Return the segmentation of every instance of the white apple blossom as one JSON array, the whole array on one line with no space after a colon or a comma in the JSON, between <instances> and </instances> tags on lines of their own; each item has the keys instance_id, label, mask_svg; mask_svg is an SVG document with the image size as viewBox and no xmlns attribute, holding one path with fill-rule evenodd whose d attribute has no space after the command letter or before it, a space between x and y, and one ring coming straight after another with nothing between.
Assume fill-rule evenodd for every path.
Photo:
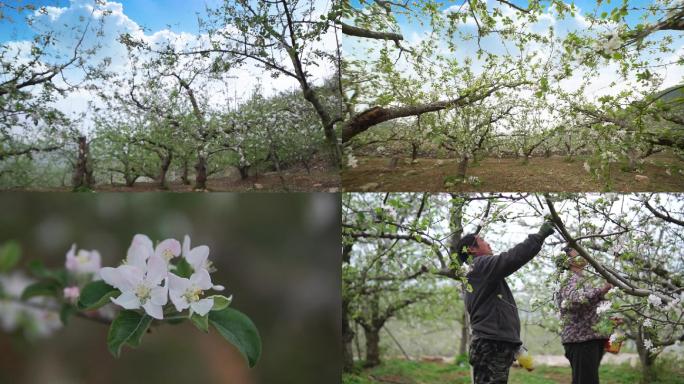
<instances>
[{"instance_id":1,"label":"white apple blossom","mask_svg":"<svg viewBox=\"0 0 684 384\"><path fill-rule=\"evenodd\" d=\"M609 342L612 344L615 343L619 340L620 336L617 332L610 334Z\"/></svg>"},{"instance_id":2,"label":"white apple blossom","mask_svg":"<svg viewBox=\"0 0 684 384\"><path fill-rule=\"evenodd\" d=\"M356 168L358 165L358 160L354 157L353 153L349 152L348 155L348 162L347 160L348 165L352 168Z\"/></svg>"},{"instance_id":3,"label":"white apple blossom","mask_svg":"<svg viewBox=\"0 0 684 384\"><path fill-rule=\"evenodd\" d=\"M205 269L201 269L191 275L190 279L179 277L172 273L169 274L169 295L177 311L180 312L190 307L190 313L196 313L202 316L206 315L213 306L214 302L213 298L201 298L206 290L214 288L209 274Z\"/></svg>"},{"instance_id":4,"label":"white apple blossom","mask_svg":"<svg viewBox=\"0 0 684 384\"><path fill-rule=\"evenodd\" d=\"M651 305L656 307L662 305L662 301L661 298L653 294L650 294L647 299L648 303Z\"/></svg>"},{"instance_id":5,"label":"white apple blossom","mask_svg":"<svg viewBox=\"0 0 684 384\"><path fill-rule=\"evenodd\" d=\"M97 274L101 267L101 257L98 251L95 250L89 251L81 249L76 252L76 244L73 244L68 252L67 251L65 266L68 271L78 274Z\"/></svg>"},{"instance_id":6,"label":"white apple blossom","mask_svg":"<svg viewBox=\"0 0 684 384\"><path fill-rule=\"evenodd\" d=\"M191 249L191 241L189 236L185 235L182 248L182 255L193 268L194 273L200 270L205 270L208 272L212 272L213 266L212 262L208 260L208 258L210 251L209 247L205 245L201 245ZM223 290L222 286L218 285L213 288L216 290Z\"/></svg>"},{"instance_id":7,"label":"white apple blossom","mask_svg":"<svg viewBox=\"0 0 684 384\"><path fill-rule=\"evenodd\" d=\"M622 44L622 40L619 34L619 33L615 32L610 35L610 37L603 47L604 51L608 53L611 53L618 49Z\"/></svg>"},{"instance_id":8,"label":"white apple blossom","mask_svg":"<svg viewBox=\"0 0 684 384\"><path fill-rule=\"evenodd\" d=\"M174 239L166 239L159 243L155 249L154 254L162 258L168 263L172 258L181 255L181 246L180 242Z\"/></svg>"},{"instance_id":9,"label":"white apple blossom","mask_svg":"<svg viewBox=\"0 0 684 384\"><path fill-rule=\"evenodd\" d=\"M168 286L160 286L162 282L166 280L168 273L167 264L160 256L154 255L144 258L149 250L145 245L133 244L128 254L128 264L115 268L103 267L99 274L106 283L120 290L122 294L118 297L110 300L116 304L126 309L138 309L142 307L147 314L157 319L163 319L162 306L168 302Z\"/></svg>"},{"instance_id":10,"label":"white apple blossom","mask_svg":"<svg viewBox=\"0 0 684 384\"><path fill-rule=\"evenodd\" d=\"M0 276L0 285L7 299L0 298L0 325L3 330L10 332L15 330L23 324L29 325L25 330L29 336L38 336L42 337L50 335L53 331L61 328L62 324L56 311L36 308L16 301L21 295L26 287L35 282L34 280L27 277L22 272L15 272L9 275ZM28 300L28 303L42 305L55 305L52 299L40 297L34 297Z\"/></svg>"},{"instance_id":11,"label":"white apple blossom","mask_svg":"<svg viewBox=\"0 0 684 384\"><path fill-rule=\"evenodd\" d=\"M607 311L611 308L611 303L608 301L602 301L597 307L596 309L596 313L599 314L603 313Z\"/></svg>"},{"instance_id":12,"label":"white apple blossom","mask_svg":"<svg viewBox=\"0 0 684 384\"><path fill-rule=\"evenodd\" d=\"M652 351L653 349L653 344L651 340L649 339L644 339L643 341L643 345L647 350Z\"/></svg>"},{"instance_id":13,"label":"white apple blossom","mask_svg":"<svg viewBox=\"0 0 684 384\"><path fill-rule=\"evenodd\" d=\"M653 326L653 323L651 319L645 319L642 324L643 324L644 327L649 327L649 328Z\"/></svg>"}]
</instances>

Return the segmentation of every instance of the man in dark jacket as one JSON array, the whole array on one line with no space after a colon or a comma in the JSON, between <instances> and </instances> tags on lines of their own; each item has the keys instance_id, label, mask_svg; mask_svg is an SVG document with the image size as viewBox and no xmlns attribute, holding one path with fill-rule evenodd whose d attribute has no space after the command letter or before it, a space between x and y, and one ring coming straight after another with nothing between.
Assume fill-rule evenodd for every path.
<instances>
[{"instance_id":1,"label":"man in dark jacket","mask_svg":"<svg viewBox=\"0 0 684 384\"><path fill-rule=\"evenodd\" d=\"M457 248L461 261L471 264L472 268L466 276L472 289L466 291L466 308L470 317L472 337L469 353L469 361L473 368L474 383L478 384L491 383L507 383L508 379L509 369L515 358L516 353L522 344L520 337L520 322L515 301L505 278L513 273L527 263L540 251L543 241L554 231L551 223L545 222L537 234L532 234L523 242L498 256L494 256L488 243L477 234L468 234L459 241Z\"/></svg>"}]
</instances>

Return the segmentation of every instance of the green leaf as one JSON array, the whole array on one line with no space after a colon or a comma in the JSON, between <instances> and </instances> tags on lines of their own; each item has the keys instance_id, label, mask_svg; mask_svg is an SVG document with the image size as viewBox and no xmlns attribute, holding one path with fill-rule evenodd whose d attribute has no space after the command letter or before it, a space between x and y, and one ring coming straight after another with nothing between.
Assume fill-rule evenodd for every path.
<instances>
[{"instance_id":1,"label":"green leaf","mask_svg":"<svg viewBox=\"0 0 684 384\"><path fill-rule=\"evenodd\" d=\"M261 340L257 329L253 322L244 314L232 308L226 308L220 311L213 311L209 312L209 321L220 334L240 351L247 360L250 367L255 366L261 355Z\"/></svg>"},{"instance_id":2,"label":"green leaf","mask_svg":"<svg viewBox=\"0 0 684 384\"><path fill-rule=\"evenodd\" d=\"M232 296L230 297L226 297L222 295L214 295L207 297L209 298L213 298L214 302L213 306L211 310L212 311L218 311L222 310L226 308L231 304L232 300Z\"/></svg>"},{"instance_id":3,"label":"green leaf","mask_svg":"<svg viewBox=\"0 0 684 384\"><path fill-rule=\"evenodd\" d=\"M78 303L78 308L81 310L91 310L99 308L110 302L110 298L120 293L121 292L117 289L100 280L101 281L94 281L87 284L81 291Z\"/></svg>"},{"instance_id":4,"label":"green leaf","mask_svg":"<svg viewBox=\"0 0 684 384\"><path fill-rule=\"evenodd\" d=\"M176 264L176 268L174 273L179 277L188 278L192 275L193 271L193 269L191 265L184 259L186 258L180 258L180 261Z\"/></svg>"},{"instance_id":5,"label":"green leaf","mask_svg":"<svg viewBox=\"0 0 684 384\"><path fill-rule=\"evenodd\" d=\"M0 273L8 271L16 265L19 260L21 256L21 248L18 243L13 241L9 241L3 245L0 249Z\"/></svg>"},{"instance_id":6,"label":"green leaf","mask_svg":"<svg viewBox=\"0 0 684 384\"><path fill-rule=\"evenodd\" d=\"M74 305L66 303L64 303L61 308L60 311L60 319L65 326L68 325L69 318L78 312L78 309Z\"/></svg>"},{"instance_id":7,"label":"green leaf","mask_svg":"<svg viewBox=\"0 0 684 384\"><path fill-rule=\"evenodd\" d=\"M190 318L193 323L197 328L206 333L209 333L208 314L204 316L197 315L199 314L194 313Z\"/></svg>"},{"instance_id":8,"label":"green leaf","mask_svg":"<svg viewBox=\"0 0 684 384\"><path fill-rule=\"evenodd\" d=\"M34 260L28 263L28 268L33 275L37 277L42 279L46 279L55 281L59 283L63 286L65 286L67 281L66 271L62 269L63 270L50 270L45 267L41 261L37 260Z\"/></svg>"},{"instance_id":9,"label":"green leaf","mask_svg":"<svg viewBox=\"0 0 684 384\"><path fill-rule=\"evenodd\" d=\"M25 288L21 296L21 300L27 300L33 297L42 296L51 296L55 297L59 296L62 286L58 282L54 281L41 281L30 285Z\"/></svg>"},{"instance_id":10,"label":"green leaf","mask_svg":"<svg viewBox=\"0 0 684 384\"><path fill-rule=\"evenodd\" d=\"M110 327L107 339L107 346L112 355L118 358L120 356L121 350L124 344L134 347L139 347L142 337L152 322L152 317L130 310L124 310L119 313L112 323Z\"/></svg>"}]
</instances>

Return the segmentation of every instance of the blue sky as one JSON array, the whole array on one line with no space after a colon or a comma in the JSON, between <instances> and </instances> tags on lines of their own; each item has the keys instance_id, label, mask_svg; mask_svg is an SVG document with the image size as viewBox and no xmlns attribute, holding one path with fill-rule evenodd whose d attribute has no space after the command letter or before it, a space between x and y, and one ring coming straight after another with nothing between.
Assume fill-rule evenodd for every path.
<instances>
[{"instance_id":1,"label":"blue sky","mask_svg":"<svg viewBox=\"0 0 684 384\"><path fill-rule=\"evenodd\" d=\"M207 4L213 6L220 3L220 0L118 0L123 6L126 15L141 26L152 31L157 31L168 28L175 32L184 32L197 33L197 13L203 13ZM16 12L6 12L16 20L13 24L6 21L0 21L0 41L29 39L33 34L29 26L21 22L23 20L17 17ZM30 3L39 6L68 7L71 0L24 0L24 4Z\"/></svg>"}]
</instances>

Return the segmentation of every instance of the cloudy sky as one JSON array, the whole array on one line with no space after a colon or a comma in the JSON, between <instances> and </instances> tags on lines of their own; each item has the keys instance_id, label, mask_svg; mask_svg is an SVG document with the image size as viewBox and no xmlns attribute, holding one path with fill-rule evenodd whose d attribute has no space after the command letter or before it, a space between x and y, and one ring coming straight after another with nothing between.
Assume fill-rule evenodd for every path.
<instances>
[{"instance_id":1,"label":"cloudy sky","mask_svg":"<svg viewBox=\"0 0 684 384\"><path fill-rule=\"evenodd\" d=\"M110 70L120 73L130 70L125 47L117 41L121 34L127 33L155 45L167 41L201 41L197 19L208 6L213 7L223 2L219 0L129 0L105 1L102 7L111 13L104 17L98 13L92 14L94 0L38 0L29 3L46 7L47 13L34 15L35 21L31 26L24 22L27 12L18 15L10 10L3 10L8 18L0 19L0 50L13 53L25 51L29 45L28 41L37 33L52 30L59 38L55 46L51 48L51 55L68 55L78 40L82 29L88 19L103 20L101 37L92 32L86 35L83 47L102 46L91 59L93 63L104 58L111 58ZM229 74L230 78L225 84L217 85L216 91L208 91L208 103L224 106L228 98L231 104L245 100L258 84L266 95L285 90L299 88L295 80L282 76L276 79L260 70L252 63L247 63ZM68 113L86 112L88 101L94 99L93 94L86 90L80 90L58 102L58 107ZM313 79L319 80L333 73L330 65L307 67ZM320 43L332 48L335 36L330 34ZM317 0L317 6L323 11L329 6L330 0ZM67 72L72 82L79 77L78 71ZM95 29L97 22L92 22L91 29ZM73 30L73 26L79 26L79 30Z\"/></svg>"}]
</instances>

